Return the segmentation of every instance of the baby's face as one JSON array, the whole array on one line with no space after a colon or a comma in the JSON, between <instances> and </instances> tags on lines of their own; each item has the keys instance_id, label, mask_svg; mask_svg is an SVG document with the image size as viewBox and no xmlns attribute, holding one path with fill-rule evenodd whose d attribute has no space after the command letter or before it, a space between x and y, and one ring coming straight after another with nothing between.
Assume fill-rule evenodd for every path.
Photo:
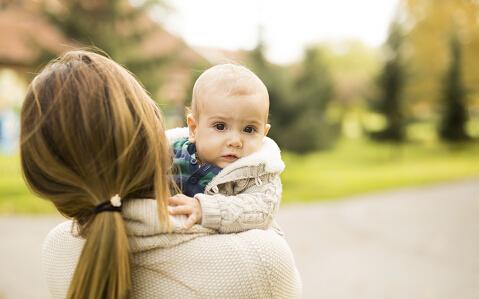
<instances>
[{"instance_id":1,"label":"baby's face","mask_svg":"<svg viewBox=\"0 0 479 299\"><path fill-rule=\"evenodd\" d=\"M210 92L202 96L205 97L198 100L198 109L196 119L191 116L188 117L188 124L190 131L190 141L196 144L197 153L201 161L210 163L219 167L223 168L240 158L251 154L261 148L263 140L269 129L270 125L266 123L268 112L268 97L263 93L256 93L243 95L227 96L221 92Z\"/></svg>"}]
</instances>

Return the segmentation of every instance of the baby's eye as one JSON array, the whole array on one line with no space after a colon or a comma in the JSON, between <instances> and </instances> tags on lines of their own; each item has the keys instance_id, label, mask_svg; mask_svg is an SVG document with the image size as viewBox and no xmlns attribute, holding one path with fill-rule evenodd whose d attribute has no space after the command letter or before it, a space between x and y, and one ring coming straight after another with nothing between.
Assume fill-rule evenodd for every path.
<instances>
[{"instance_id":1,"label":"baby's eye","mask_svg":"<svg viewBox=\"0 0 479 299\"><path fill-rule=\"evenodd\" d=\"M252 126L248 126L244 128L244 132L248 133L252 133L256 131L256 128Z\"/></svg>"},{"instance_id":2,"label":"baby's eye","mask_svg":"<svg viewBox=\"0 0 479 299\"><path fill-rule=\"evenodd\" d=\"M218 123L214 124L214 126L217 130L222 131L225 129L225 124L223 123Z\"/></svg>"}]
</instances>

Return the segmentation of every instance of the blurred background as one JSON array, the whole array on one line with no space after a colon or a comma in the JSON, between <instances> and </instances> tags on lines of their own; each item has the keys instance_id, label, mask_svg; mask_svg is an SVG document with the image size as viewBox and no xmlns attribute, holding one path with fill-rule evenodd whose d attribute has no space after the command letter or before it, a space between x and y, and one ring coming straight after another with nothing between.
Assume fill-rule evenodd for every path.
<instances>
[{"instance_id":1,"label":"blurred background","mask_svg":"<svg viewBox=\"0 0 479 299\"><path fill-rule=\"evenodd\" d=\"M184 107L190 104L192 84L202 71L215 64L230 62L243 64L258 74L269 88L271 135L280 146L287 166L282 176L283 198L278 218L294 254L304 285L304 298L445 298L479 298L477 283L479 279L479 126L479 0L345 0L325 1L289 0L0 0L0 237L0 298L49 298L41 273L40 252L41 243L48 230L63 220L49 203L31 195L23 182L18 154L19 114L28 83L49 60L68 50L84 47L101 49L136 75L164 111L168 128L184 126Z\"/></svg>"},{"instance_id":2,"label":"blurred background","mask_svg":"<svg viewBox=\"0 0 479 299\"><path fill-rule=\"evenodd\" d=\"M164 1L144 0L1 0L0 9L0 213L41 213L54 211L46 202L32 198L21 180L18 158L19 112L28 82L49 60L67 50L82 47L97 47L128 68L139 78L163 110L169 127L183 126L184 105L189 105L192 83L203 70L214 64L228 62L244 64L258 74L268 87L271 101L270 119L272 126L270 134L282 148L287 166L284 176L284 202L328 200L368 192L452 180L479 174L478 140L479 136L479 2L467 0L435 1L431 0L299 1L248 0L243 1L195 0Z\"/></svg>"}]
</instances>

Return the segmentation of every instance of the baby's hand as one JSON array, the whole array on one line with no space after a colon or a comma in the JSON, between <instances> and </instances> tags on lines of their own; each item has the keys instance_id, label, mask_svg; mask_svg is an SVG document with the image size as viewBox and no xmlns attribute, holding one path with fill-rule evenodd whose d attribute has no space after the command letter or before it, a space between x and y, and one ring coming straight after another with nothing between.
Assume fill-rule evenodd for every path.
<instances>
[{"instance_id":1,"label":"baby's hand","mask_svg":"<svg viewBox=\"0 0 479 299\"><path fill-rule=\"evenodd\" d=\"M202 214L201 207L199 201L195 198L189 197L183 194L178 194L169 198L169 203L168 210L171 215L187 215L188 217L186 222L184 226L186 230L190 228L195 224L201 222Z\"/></svg>"}]
</instances>

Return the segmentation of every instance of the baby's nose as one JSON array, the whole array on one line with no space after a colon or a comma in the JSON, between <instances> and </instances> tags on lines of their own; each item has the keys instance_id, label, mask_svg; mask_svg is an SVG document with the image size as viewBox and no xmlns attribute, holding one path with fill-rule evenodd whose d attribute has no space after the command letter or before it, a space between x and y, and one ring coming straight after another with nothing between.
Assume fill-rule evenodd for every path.
<instances>
[{"instance_id":1,"label":"baby's nose","mask_svg":"<svg viewBox=\"0 0 479 299\"><path fill-rule=\"evenodd\" d=\"M228 144L229 146L236 147L241 147L242 145L241 135L236 132L232 132L229 137Z\"/></svg>"}]
</instances>

